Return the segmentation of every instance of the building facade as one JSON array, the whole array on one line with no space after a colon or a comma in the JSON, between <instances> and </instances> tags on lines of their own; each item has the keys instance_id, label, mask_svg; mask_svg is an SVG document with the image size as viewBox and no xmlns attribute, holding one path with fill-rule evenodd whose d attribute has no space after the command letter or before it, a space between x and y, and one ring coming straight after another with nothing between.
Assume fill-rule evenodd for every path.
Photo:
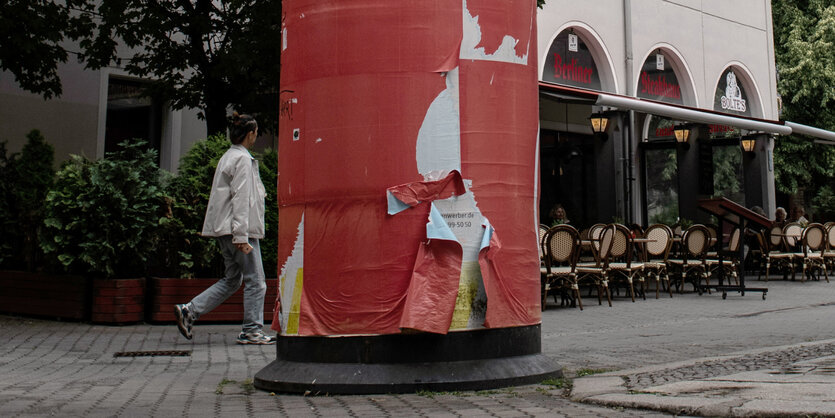
<instances>
[{"instance_id":1,"label":"building facade","mask_svg":"<svg viewBox=\"0 0 835 418\"><path fill-rule=\"evenodd\" d=\"M540 220L547 222L550 209L561 204L572 221L582 228L598 222L616 221L646 225L658 222L672 223L679 219L708 222L708 216L697 209L698 197L724 196L748 207L760 206L770 215L774 212L775 200L772 152L775 133L787 131L776 122L779 116L770 3L766 0L744 0L731 2L684 0L600 0L592 2L549 0L537 16L540 90L540 169L541 177ZM588 119L593 114L605 114L609 122L604 134L594 134ZM687 128L691 134L686 144L675 141L674 127ZM741 139L755 139L753 152L746 152L740 147ZM604 103L623 104L616 106L600 106Z\"/></svg>"},{"instance_id":2,"label":"building facade","mask_svg":"<svg viewBox=\"0 0 835 418\"><path fill-rule=\"evenodd\" d=\"M56 162L60 163L71 154L79 154L92 158L100 158L122 140L142 137L158 150L161 168L176 171L180 157L196 141L206 137L205 123L197 117L198 111L193 109L173 110L166 104L141 95L142 84L148 82L129 75L122 69L112 66L96 70L87 70L72 57L58 68L64 93L59 97L49 100L20 89L11 73L0 72L0 124L3 128L0 140L7 141L9 152L18 152L25 142L27 133L34 129L40 130L48 142L55 147Z\"/></svg>"}]
</instances>

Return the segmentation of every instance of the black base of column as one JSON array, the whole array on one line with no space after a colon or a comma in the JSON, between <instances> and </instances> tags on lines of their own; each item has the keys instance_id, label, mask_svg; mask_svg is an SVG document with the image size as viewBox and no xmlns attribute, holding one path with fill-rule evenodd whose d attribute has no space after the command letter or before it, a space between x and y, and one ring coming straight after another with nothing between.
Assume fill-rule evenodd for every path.
<instances>
[{"instance_id":1,"label":"black base of column","mask_svg":"<svg viewBox=\"0 0 835 418\"><path fill-rule=\"evenodd\" d=\"M280 337L277 346L278 358L256 374L254 384L259 389L276 392L322 394L406 393L422 390L435 391L478 390L537 383L545 379L562 377L561 368L549 358L541 354L540 328L536 326L456 332L445 335L429 334L407 334L348 337Z\"/></svg>"}]
</instances>

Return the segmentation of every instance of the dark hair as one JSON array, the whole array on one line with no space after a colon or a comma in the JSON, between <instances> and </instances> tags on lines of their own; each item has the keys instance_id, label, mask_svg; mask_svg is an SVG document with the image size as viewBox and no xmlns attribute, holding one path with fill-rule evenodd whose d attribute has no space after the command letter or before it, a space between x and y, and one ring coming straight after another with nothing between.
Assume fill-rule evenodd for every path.
<instances>
[{"instance_id":1,"label":"dark hair","mask_svg":"<svg viewBox=\"0 0 835 418\"><path fill-rule=\"evenodd\" d=\"M230 136L230 141L234 144L241 144L249 132L255 131L258 127L256 120L251 116L245 114L241 115L234 111L232 122L229 128Z\"/></svg>"}]
</instances>

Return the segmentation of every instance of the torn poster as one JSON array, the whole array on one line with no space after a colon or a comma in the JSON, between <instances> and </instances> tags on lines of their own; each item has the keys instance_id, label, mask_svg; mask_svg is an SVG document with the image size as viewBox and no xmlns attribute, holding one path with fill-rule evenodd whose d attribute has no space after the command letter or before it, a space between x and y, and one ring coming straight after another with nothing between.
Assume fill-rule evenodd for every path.
<instances>
[{"instance_id":1,"label":"torn poster","mask_svg":"<svg viewBox=\"0 0 835 418\"><path fill-rule=\"evenodd\" d=\"M370 335L401 333L405 328L440 333L463 330L534 325L540 321L536 209L538 108L535 12L534 0L467 0L392 2L380 0L348 0L334 3L315 0L284 0L284 9L278 154L280 308L274 314L273 328L285 335Z\"/></svg>"}]
</instances>

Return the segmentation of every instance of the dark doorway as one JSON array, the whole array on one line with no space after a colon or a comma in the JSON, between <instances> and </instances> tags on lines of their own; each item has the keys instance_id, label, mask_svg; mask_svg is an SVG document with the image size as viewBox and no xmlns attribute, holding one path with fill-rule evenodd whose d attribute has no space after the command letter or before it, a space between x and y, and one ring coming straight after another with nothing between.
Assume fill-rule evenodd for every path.
<instances>
[{"instance_id":1,"label":"dark doorway","mask_svg":"<svg viewBox=\"0 0 835 418\"><path fill-rule=\"evenodd\" d=\"M598 211L595 199L596 193L596 175L593 136L574 133L543 130L540 133L540 159L541 177L540 222L550 226L552 221L549 214L554 205L562 205L572 226L583 229L599 221L595 218Z\"/></svg>"},{"instance_id":2,"label":"dark doorway","mask_svg":"<svg viewBox=\"0 0 835 418\"><path fill-rule=\"evenodd\" d=\"M108 99L105 132L105 153L116 151L120 142L132 139L142 139L148 142L148 146L157 151L158 159L161 148L162 107L159 102L144 94L144 84L139 81L116 78L110 78L108 85Z\"/></svg>"}]
</instances>

